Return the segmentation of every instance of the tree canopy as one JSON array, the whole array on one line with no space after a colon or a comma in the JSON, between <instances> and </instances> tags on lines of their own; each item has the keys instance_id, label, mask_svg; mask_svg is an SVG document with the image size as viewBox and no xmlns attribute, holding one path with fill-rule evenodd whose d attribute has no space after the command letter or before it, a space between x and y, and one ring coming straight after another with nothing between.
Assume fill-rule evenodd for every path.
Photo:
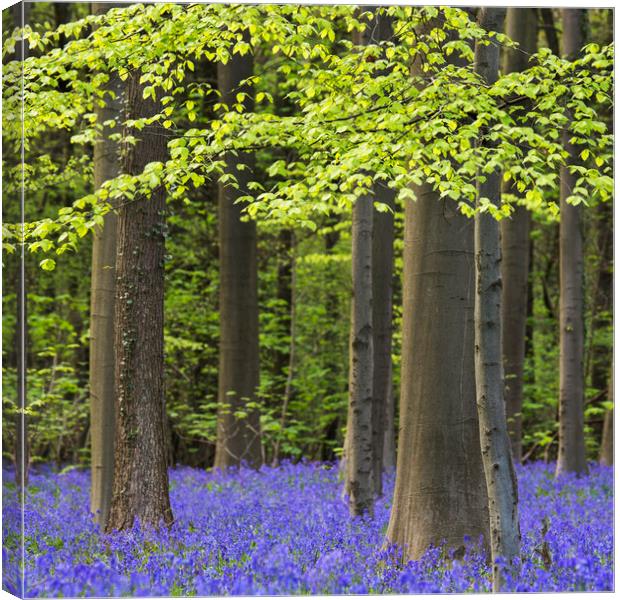
<instances>
[{"instance_id":1,"label":"tree canopy","mask_svg":"<svg viewBox=\"0 0 620 600\"><path fill-rule=\"evenodd\" d=\"M124 133L111 134L126 146L137 142L127 131L148 128L168 138L169 160L148 164L139 175L124 174L105 183L99 191L80 196L53 217L28 222L23 231L29 251L42 253L41 268L54 269L56 255L77 247L78 241L98 224L113 202L149 195L163 185L173 199L185 200L189 188L203 185L208 177L236 186L235 173L224 173L224 153L256 151L262 170L256 171L242 197L249 217L316 228L316 215L345 210L377 180L399 191L401 198L413 196L410 184L429 183L444 196L454 199L465 214L473 215L476 183L500 165L505 179L513 182L529 209L557 216L558 207L550 192L558 187L558 171L568 158L560 136L566 128L580 149L579 163L566 165L579 176L569 201L574 204L607 201L612 191L612 135L600 114L612 104L613 45L589 43L576 61L558 57L546 47L529 57L528 70L503 75L489 86L471 68L472 42L514 47L506 35L483 30L463 9L401 6L379 9L394 19L394 39L360 46L338 33L365 30L373 13L350 6L298 6L195 4L136 4L39 32L27 26L22 31L32 53L22 64L15 60L6 66L4 125L8 138L19 145L22 133L17 111L24 96L25 189L87 176L92 168L84 150L112 123L97 123L93 107L104 102L108 77L115 71L122 80L138 72L146 97L160 98L162 111L143 119L121 119ZM257 68L248 82L257 96L254 110L245 110L243 90L229 106L222 102L215 82L188 82L199 60L227 62L232 54L254 53ZM63 129L71 132L72 153L61 164L37 150L41 139ZM483 198L478 207L499 217L509 215L517 198L505 193L498 208ZM5 223L4 248L13 249L16 227ZM4 44L4 56L13 53L21 32L17 30ZM432 18L442 24L421 35L415 26ZM290 116L275 109L279 97L296 108ZM453 53L468 59L462 67L448 61ZM411 73L415 60L424 63L420 73ZM59 39L70 40L60 49ZM17 178L19 165L10 172Z\"/></svg>"}]
</instances>

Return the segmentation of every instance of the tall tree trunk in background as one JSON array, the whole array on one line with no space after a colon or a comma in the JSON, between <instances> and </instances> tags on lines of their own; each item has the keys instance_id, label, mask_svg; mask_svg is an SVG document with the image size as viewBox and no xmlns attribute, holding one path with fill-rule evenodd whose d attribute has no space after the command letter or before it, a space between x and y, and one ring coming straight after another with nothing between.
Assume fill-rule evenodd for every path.
<instances>
[{"instance_id":1,"label":"tall tree trunk in background","mask_svg":"<svg viewBox=\"0 0 620 600\"><path fill-rule=\"evenodd\" d=\"M359 515L372 512L374 496L373 471L373 301L372 259L373 241L373 197L371 193L358 198L353 208L352 225L352 269L353 293L351 314L349 389L349 418L347 430L348 443L347 447L346 484L349 495L349 508L351 515Z\"/></svg>"},{"instance_id":2,"label":"tall tree trunk in background","mask_svg":"<svg viewBox=\"0 0 620 600\"><path fill-rule=\"evenodd\" d=\"M384 450L387 442L389 456L385 457L393 466L394 430L394 407L392 385L392 285L394 266L394 212L380 212L375 209L374 214L372 258L373 345L374 359L373 384L373 477L375 496L382 496L382 475L384 468ZM382 183L375 183L375 201L385 204L393 211L395 207L395 192Z\"/></svg>"},{"instance_id":3,"label":"tall tree trunk in background","mask_svg":"<svg viewBox=\"0 0 620 600\"><path fill-rule=\"evenodd\" d=\"M553 12L553 8L539 8L543 28L544 28L548 46L557 57L560 54L558 37Z\"/></svg>"},{"instance_id":4,"label":"tall tree trunk in background","mask_svg":"<svg viewBox=\"0 0 620 600\"><path fill-rule=\"evenodd\" d=\"M25 412L27 404L27 349L28 331L26 275L25 266L26 256L22 229L20 233L20 241L18 245L16 288L16 328L15 335L17 410L15 425L16 429L14 455L15 461L15 479L18 486L22 491L28 483L30 460L30 449L28 431L28 419ZM29 23L30 3L20 2L12 7L13 20L15 28L21 28ZM28 46L23 40L15 44L15 59L24 62L28 56ZM20 224L25 223L25 207L27 200L22 180L20 185L21 195L19 199L20 203ZM23 507L25 499L22 494L20 501ZM20 124L23 128L22 116L18 115ZM22 144L20 151L22 159L24 150Z\"/></svg>"},{"instance_id":5,"label":"tall tree trunk in background","mask_svg":"<svg viewBox=\"0 0 620 600\"><path fill-rule=\"evenodd\" d=\"M593 316L591 324L591 344L588 361L590 373L590 387L602 395L601 400L609 400L608 393L611 389L609 385L613 359L613 348L608 336L613 324L612 316L613 310L613 207L611 202L606 202L598 205L594 210L594 217L596 221L596 232L597 236L596 251L598 258L598 273L592 306ZM605 426L613 423L613 417L607 417L610 411L606 411L601 444L603 447L605 440Z\"/></svg>"},{"instance_id":6,"label":"tall tree trunk in background","mask_svg":"<svg viewBox=\"0 0 620 600\"><path fill-rule=\"evenodd\" d=\"M393 213L374 210L371 220L372 234L372 243L370 249L370 279L372 283L371 303L372 307L371 323L372 353L369 369L372 380L372 405L371 426L372 434L371 455L373 490L374 495L378 497L383 493L383 453L386 431L386 421L390 420L393 434L393 415L388 419L387 410L394 405L389 403L392 381L392 280L394 256L394 220ZM392 38L392 21L390 17L380 13L378 7L368 7L375 14L364 31L355 34L354 42L360 45L379 44ZM371 201L385 204L394 209L394 192L383 182L374 182ZM346 462L351 454L353 416L350 403L342 465L347 469ZM345 490L351 495L350 483L352 479L351 469L346 479ZM356 290L354 290L354 304L356 301ZM388 73L378 72L379 77ZM356 279L354 270L353 276L354 284ZM360 307L354 307L352 314ZM356 349L351 345L351 353Z\"/></svg>"},{"instance_id":7,"label":"tall tree trunk in background","mask_svg":"<svg viewBox=\"0 0 620 600\"><path fill-rule=\"evenodd\" d=\"M335 326L341 317L338 294L329 283L335 277L336 271L333 264L332 259L340 239L340 232L337 227L340 221L340 214L328 215L327 231L324 235L324 253L328 260L324 274L324 280L325 300L324 305L328 326L322 334L325 342L324 347L329 348L337 347L338 337L335 330ZM342 385L337 370L328 368L325 373L325 390L327 395L334 396L340 392ZM342 427L340 418L336 417L332 422L327 424L321 436L328 439L336 438ZM343 443L343 453L339 462L339 478L344 478L346 483L345 471L346 457L346 431ZM333 460L334 456L333 450L324 442L321 447L321 461Z\"/></svg>"},{"instance_id":8,"label":"tall tree trunk in background","mask_svg":"<svg viewBox=\"0 0 620 600\"><path fill-rule=\"evenodd\" d=\"M521 440L521 415L523 400L523 376L528 305L528 286L531 218L528 210L523 206L516 206L511 218L501 221L502 283L502 326L503 332L502 353L504 364L506 414L514 461L520 464L522 447ZM524 71L528 66L529 56L536 52L537 36L537 21L536 8L511 8L507 10L506 32L510 39L519 43L519 48L505 51L504 71L508 73ZM505 192L519 196L516 186L507 184Z\"/></svg>"},{"instance_id":9,"label":"tall tree trunk in background","mask_svg":"<svg viewBox=\"0 0 620 600\"><path fill-rule=\"evenodd\" d=\"M519 557L520 537L518 514L517 483L512 460L504 400L502 359L501 304L502 293L500 227L498 221L489 213L476 212L475 219L476 290L475 303L475 357L476 391L482 454L488 498L493 568L493 592L499 592L503 586L504 573L497 561L500 557L506 560L509 568L515 558ZM483 45L477 43L475 51L475 71L489 86L497 80L499 73L499 45ZM478 198L486 198L498 207L501 201L501 174L499 169L486 174L486 180L478 185ZM502 32L506 9L484 7L479 10L478 23L487 31ZM525 310L526 288L522 304Z\"/></svg>"},{"instance_id":10,"label":"tall tree trunk in background","mask_svg":"<svg viewBox=\"0 0 620 600\"><path fill-rule=\"evenodd\" d=\"M453 200L441 199L431 184L412 187L418 200L405 204L402 357L398 449L394 497L387 534L387 539L403 548L406 559L416 559L432 544L438 544L445 540L449 548L461 548L466 535L477 541L481 535L488 542L489 528L486 490L479 438L474 371L474 251L473 222L462 214ZM430 21L425 27L426 33L438 23ZM421 66L417 61L412 69L419 74ZM451 366L448 377L445 365Z\"/></svg>"},{"instance_id":11,"label":"tall tree trunk in background","mask_svg":"<svg viewBox=\"0 0 620 600\"><path fill-rule=\"evenodd\" d=\"M614 409L606 411L604 419L603 430L599 460L600 463L607 466L612 466L614 463ZM614 383L613 366L612 367L610 375L608 392L609 400L613 402L613 387Z\"/></svg>"},{"instance_id":12,"label":"tall tree trunk in background","mask_svg":"<svg viewBox=\"0 0 620 600\"><path fill-rule=\"evenodd\" d=\"M145 526L170 525L173 519L169 497L166 444L164 381L164 282L166 193L162 186L153 190L150 197L137 196L122 206L118 212L115 315L115 362L116 428L114 473L112 499L106 531L129 529L137 518ZM167 138L146 128L141 131L130 129L124 133L137 137L137 144L123 146L121 162L122 172L134 175L142 172L148 163L165 161L167 157ZM143 98L143 85L139 84L140 72L133 72L125 83L125 118L140 118L150 116L161 110L161 102Z\"/></svg>"},{"instance_id":13,"label":"tall tree trunk in background","mask_svg":"<svg viewBox=\"0 0 620 600\"><path fill-rule=\"evenodd\" d=\"M53 7L56 27L62 24L69 23L71 19L72 3L66 2L52 2ZM59 38L58 44L61 49L65 45L67 40L65 35L63 33ZM94 14L99 14L95 11L102 10L97 8L97 3L91 3L91 12Z\"/></svg>"},{"instance_id":14,"label":"tall tree trunk in background","mask_svg":"<svg viewBox=\"0 0 620 600\"><path fill-rule=\"evenodd\" d=\"M576 176L563 167L560 174L560 377L559 412L559 447L556 471L557 476L566 472L585 473L587 469L584 434L584 370L583 366L584 344L584 292L583 287L584 259L582 221L582 207L568 204L566 200L571 195L576 182ZM562 9L563 31L563 51L568 58L573 60L578 56L585 39L584 33L586 14L584 9ZM579 159L579 150L570 143L571 133L566 130L563 135L564 148L569 153L568 164L575 164Z\"/></svg>"},{"instance_id":15,"label":"tall tree trunk in background","mask_svg":"<svg viewBox=\"0 0 620 600\"><path fill-rule=\"evenodd\" d=\"M116 276L115 272L117 216L113 211L104 216L104 225L94 231L91 277L89 373L91 461L91 510L102 527L106 525L111 501L114 463L115 408L114 314ZM94 147L94 188L98 190L104 182L117 176L120 171L119 144L108 137L112 132L120 130L118 126L112 130L106 127ZM107 93L104 107L96 105L97 122L101 123L113 119L120 120L122 105L122 85L119 78L112 74L105 88L115 94L114 99ZM91 11L95 14L104 14L112 8L122 6L121 4L93 3Z\"/></svg>"},{"instance_id":16,"label":"tall tree trunk in background","mask_svg":"<svg viewBox=\"0 0 620 600\"><path fill-rule=\"evenodd\" d=\"M257 256L257 235L255 221L242 221L243 206L235 203L238 196L247 195L247 184L251 179L255 162L254 155L247 153L236 157L229 155L226 159L228 172L236 174L239 190L219 183L220 300L220 339L217 440L215 462L215 468L224 468L245 462L257 468L262 461L259 414L255 408L247 407L248 403L254 401L259 379ZM241 87L241 82L253 75L253 60L250 54L243 56L235 54L226 65L218 64L218 85L224 103L231 104L240 91L246 92L245 110L252 111L254 102L252 89L247 86ZM239 417L234 413L244 411L247 416ZM245 165L245 170L237 170L237 165Z\"/></svg>"},{"instance_id":17,"label":"tall tree trunk in background","mask_svg":"<svg viewBox=\"0 0 620 600\"><path fill-rule=\"evenodd\" d=\"M384 430L383 450L382 454L383 468L384 472L393 470L396 465L396 447L395 424L395 395L393 387L393 381L390 373L390 388L388 397L386 399L386 408Z\"/></svg>"},{"instance_id":18,"label":"tall tree trunk in background","mask_svg":"<svg viewBox=\"0 0 620 600\"><path fill-rule=\"evenodd\" d=\"M387 186L386 182L374 182L374 200L388 206L391 210L384 212L374 210L372 259L373 339L373 409L372 413L373 457L373 472L374 492L377 497L382 495L382 476L384 464L384 446L388 444L388 462L394 461L394 407L392 387L392 340L394 249L394 222L395 192ZM368 41L375 43L391 40L393 34L392 19L375 10L375 17L369 25Z\"/></svg>"}]
</instances>

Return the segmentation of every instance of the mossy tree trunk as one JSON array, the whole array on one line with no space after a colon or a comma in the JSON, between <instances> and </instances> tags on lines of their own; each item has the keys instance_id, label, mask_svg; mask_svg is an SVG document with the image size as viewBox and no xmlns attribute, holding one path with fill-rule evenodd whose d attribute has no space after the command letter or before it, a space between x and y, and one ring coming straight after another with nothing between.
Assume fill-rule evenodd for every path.
<instances>
[{"instance_id":1,"label":"mossy tree trunk","mask_svg":"<svg viewBox=\"0 0 620 600\"><path fill-rule=\"evenodd\" d=\"M173 518L169 497L166 445L164 384L164 274L166 219L166 191L160 186L151 191L150 197L137 196L121 205L118 214L115 315L115 370L116 424L114 474L111 506L106 531L131 528L137 518L143 526L171 525ZM167 138L147 127L139 131L133 128L124 130L124 134L136 136L137 143L123 146L121 162L122 172L134 175L142 172L148 163L165 161L167 157ZM151 116L161 109L161 102L143 98L143 85L139 84L140 72L132 72L125 84L125 118L139 118Z\"/></svg>"}]
</instances>

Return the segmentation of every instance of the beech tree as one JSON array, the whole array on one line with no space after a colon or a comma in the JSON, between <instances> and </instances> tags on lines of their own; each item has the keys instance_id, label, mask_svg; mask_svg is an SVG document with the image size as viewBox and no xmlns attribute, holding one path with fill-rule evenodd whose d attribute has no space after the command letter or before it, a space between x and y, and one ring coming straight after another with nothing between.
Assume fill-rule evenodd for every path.
<instances>
[{"instance_id":1,"label":"beech tree","mask_svg":"<svg viewBox=\"0 0 620 600\"><path fill-rule=\"evenodd\" d=\"M602 404L605 409L601 437L601 447L598 460L603 464L613 465L613 353L608 341L612 329L613 311L613 206L609 202L600 204L594 209L595 217L596 249L598 261L594 292L591 308L593 314L590 324L590 344L586 359L589 367L590 385L603 400Z\"/></svg>"},{"instance_id":2,"label":"beech tree","mask_svg":"<svg viewBox=\"0 0 620 600\"><path fill-rule=\"evenodd\" d=\"M375 187L375 198L389 209L384 211L374 210L372 261L373 285L373 348L374 358L373 381L373 477L376 497L383 494L382 477L386 467L394 467L394 402L392 374L393 294L394 248L394 224L395 192L379 182Z\"/></svg>"},{"instance_id":3,"label":"beech tree","mask_svg":"<svg viewBox=\"0 0 620 600\"><path fill-rule=\"evenodd\" d=\"M376 496L381 496L383 492L382 482L384 469L395 465L394 431L394 401L392 375L393 293L394 258L394 217L396 192L388 186L386 182L375 182L373 189L376 205L373 218L372 274L373 338L373 406L372 415L373 475L374 491ZM374 21L368 26L371 33L370 41L374 43L387 42L393 37L392 19L376 10Z\"/></svg>"},{"instance_id":4,"label":"beech tree","mask_svg":"<svg viewBox=\"0 0 620 600\"><path fill-rule=\"evenodd\" d=\"M400 421L394 501L386 538L404 548L407 558L416 559L432 544L438 544L445 540L450 548L460 548L465 537L489 539L487 499L479 440L474 371L474 251L473 222L461 213L453 200L443 199L430 183L414 186L415 202L407 202L405 213ZM452 376L445 377L444 365L451 365ZM423 65L416 60L415 73L422 73ZM437 23L426 24L426 31L430 31Z\"/></svg>"},{"instance_id":5,"label":"beech tree","mask_svg":"<svg viewBox=\"0 0 620 600\"><path fill-rule=\"evenodd\" d=\"M599 457L599 462L604 465L611 466L614 464L614 410L612 409L605 412L602 437L601 446ZM613 402L613 384L614 380L613 371L613 364L612 366L609 384L609 399Z\"/></svg>"},{"instance_id":6,"label":"beech tree","mask_svg":"<svg viewBox=\"0 0 620 600\"><path fill-rule=\"evenodd\" d=\"M147 196L139 196L121 205L118 210L117 237L115 316L114 321L116 424L113 486L109 517L106 524L107 531L131 528L136 519L144 526L171 525L173 517L169 498L165 422L163 324L165 240L166 234L166 190L159 185ZM131 72L125 84L125 122L130 119L140 124L124 125L121 167L122 172L129 175L160 172L167 155L166 139L144 123L161 108L159 98L140 83L141 73Z\"/></svg>"},{"instance_id":7,"label":"beech tree","mask_svg":"<svg viewBox=\"0 0 620 600\"><path fill-rule=\"evenodd\" d=\"M217 440L215 466L221 468L239 465L242 461L257 467L262 461L260 425L255 396L259 381L258 306L256 242L256 223L243 217L243 205L236 200L248 194L248 183L253 179L254 154L233 152L226 156L226 171L237 181L232 183L224 177L219 181L219 212L220 290L219 296L220 337ZM231 107L241 93L240 102L244 110L251 111L253 107L253 91L247 80L253 75L253 59L251 54L234 54L226 64L218 64L218 86L224 103Z\"/></svg>"},{"instance_id":8,"label":"beech tree","mask_svg":"<svg viewBox=\"0 0 620 600\"><path fill-rule=\"evenodd\" d=\"M93 231L93 240L91 280L89 371L91 462L91 510L103 527L107 520L111 500L114 463L115 405L114 315L116 279L115 268L117 250L116 241L117 217L115 211L110 211L103 218L103 225ZM95 105L96 120L101 126L100 138L95 142L93 160L95 189L99 189L104 182L116 178L120 172L120 145L109 136L119 132L118 124L122 108L122 83L116 74L111 74L105 88L107 92L102 101L103 106ZM93 14L104 14L114 8L120 8L122 4L92 3Z\"/></svg>"},{"instance_id":9,"label":"beech tree","mask_svg":"<svg viewBox=\"0 0 620 600\"><path fill-rule=\"evenodd\" d=\"M576 203L573 191L577 184L577 174L567 167L562 167L560 175L560 382L559 409L559 445L556 471L558 475L567 472L583 473L587 471L584 435L584 395L585 391L583 355L584 351L583 290L584 257L583 244L582 206ZM562 9L563 35L563 52L570 59L576 59L584 44L585 9ZM563 145L573 164L579 161L579 156L582 151L575 142L573 134L568 130L562 134Z\"/></svg>"},{"instance_id":10,"label":"beech tree","mask_svg":"<svg viewBox=\"0 0 620 600\"><path fill-rule=\"evenodd\" d=\"M499 560L506 560L508 570L519 555L520 537L518 514L517 483L513 466L504 405L501 333L501 252L499 222L487 211L475 214L475 249L476 271L475 316L475 376L482 459L485 474L490 524L490 543L493 562L493 591L501 591L504 581L504 572ZM499 46L476 42L474 69L487 85L492 85L499 76ZM493 161L491 153L488 166L482 169L483 176L478 185L478 207L485 198L491 205L500 206L501 178L500 165ZM478 22L486 30L501 32L506 10L501 8L479 8ZM494 145L487 132L483 127L479 144L492 150Z\"/></svg>"},{"instance_id":11,"label":"beech tree","mask_svg":"<svg viewBox=\"0 0 620 600\"><path fill-rule=\"evenodd\" d=\"M502 351L504 370L506 413L513 457L518 464L521 460L522 433L523 375L525 354L528 292L531 218L529 210L522 204L517 204L510 217L501 221L502 331ZM537 42L537 9L509 7L506 13L506 32L509 38L519 44L518 48L505 50L504 73L524 71L528 65L530 56L536 52ZM523 202L523 198L514 184L506 183L504 187L504 193L511 194ZM526 113L527 104L523 108Z\"/></svg>"},{"instance_id":12,"label":"beech tree","mask_svg":"<svg viewBox=\"0 0 620 600\"><path fill-rule=\"evenodd\" d=\"M354 515L360 515L368 512L372 513L375 488L373 481L373 374L374 367L373 346L372 250L373 246L373 197L369 195L358 198L353 208L352 227L352 267L353 293L351 309L351 324L349 386L348 452L346 458L346 472L350 511Z\"/></svg>"},{"instance_id":13,"label":"beech tree","mask_svg":"<svg viewBox=\"0 0 620 600\"><path fill-rule=\"evenodd\" d=\"M344 459L347 469L345 489L349 492L352 514L361 514L372 509L373 497L382 495L383 450L391 383L392 291L393 255L393 226L394 192L381 182L375 182L368 194L357 199L353 207L352 228L352 268L353 290L351 317L350 370L349 379L349 407ZM391 18L380 14L375 6L372 19L355 40L361 45L376 44L388 41L392 35Z\"/></svg>"}]
</instances>

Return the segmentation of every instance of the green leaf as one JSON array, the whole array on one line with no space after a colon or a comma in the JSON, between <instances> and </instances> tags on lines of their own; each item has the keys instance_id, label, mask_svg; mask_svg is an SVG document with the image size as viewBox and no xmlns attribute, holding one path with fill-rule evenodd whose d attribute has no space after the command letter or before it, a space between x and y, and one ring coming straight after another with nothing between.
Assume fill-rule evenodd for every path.
<instances>
[{"instance_id":1,"label":"green leaf","mask_svg":"<svg viewBox=\"0 0 620 600\"><path fill-rule=\"evenodd\" d=\"M40 267L44 270L48 271L52 271L55 269L56 263L53 259L47 258L48 259L43 259L39 264Z\"/></svg>"}]
</instances>

